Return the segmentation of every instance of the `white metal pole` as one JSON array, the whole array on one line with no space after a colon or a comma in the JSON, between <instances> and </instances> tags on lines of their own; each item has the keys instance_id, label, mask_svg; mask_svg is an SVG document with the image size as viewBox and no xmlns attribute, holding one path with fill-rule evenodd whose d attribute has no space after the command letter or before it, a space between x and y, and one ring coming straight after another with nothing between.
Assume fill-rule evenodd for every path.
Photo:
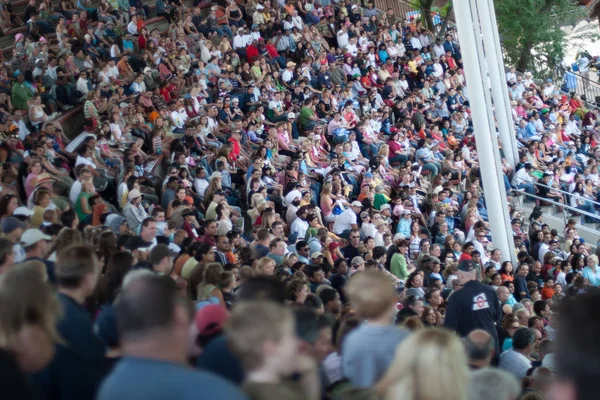
<instances>
[{"instance_id":1,"label":"white metal pole","mask_svg":"<svg viewBox=\"0 0 600 400\"><path fill-rule=\"evenodd\" d=\"M488 112L492 105L486 97L485 93L490 91L487 74L482 73L480 61L484 56L479 50L475 40L481 40L480 33L479 21L475 21L476 14L471 8L469 0L454 0L454 5L458 34L461 45L465 75L469 89L470 103L480 165L481 174L493 243L502 253L503 259L515 261L515 255L511 229L509 224L506 194L503 182L499 179L500 159L494 126L489 119Z\"/></svg>"},{"instance_id":2,"label":"white metal pole","mask_svg":"<svg viewBox=\"0 0 600 400\"><path fill-rule=\"evenodd\" d=\"M485 54L488 64L492 86L492 90L500 137L504 154L506 159L510 166L514 168L519 162L516 138L514 131L514 123L510 109L510 102L508 94L505 71L497 27L494 8L492 0L477 0L476 4L479 11L479 16L486 53Z\"/></svg>"}]
</instances>

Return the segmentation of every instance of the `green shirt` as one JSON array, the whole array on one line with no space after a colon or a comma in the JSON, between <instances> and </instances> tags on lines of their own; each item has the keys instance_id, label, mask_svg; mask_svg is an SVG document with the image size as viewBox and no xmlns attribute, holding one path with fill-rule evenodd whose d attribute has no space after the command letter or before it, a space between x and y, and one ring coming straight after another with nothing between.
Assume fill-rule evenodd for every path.
<instances>
[{"instance_id":1,"label":"green shirt","mask_svg":"<svg viewBox=\"0 0 600 400\"><path fill-rule=\"evenodd\" d=\"M409 275L407 269L407 265L405 257L399 253L395 253L392 257L390 264L390 272L394 275L401 280L406 280Z\"/></svg>"},{"instance_id":2,"label":"green shirt","mask_svg":"<svg viewBox=\"0 0 600 400\"><path fill-rule=\"evenodd\" d=\"M307 123L311 122L311 118L315 115L313 110L309 107L303 107L301 110L298 121L303 128Z\"/></svg>"},{"instance_id":3,"label":"green shirt","mask_svg":"<svg viewBox=\"0 0 600 400\"><path fill-rule=\"evenodd\" d=\"M88 208L90 208L88 201L89 199L93 194L94 193L90 193L84 192L82 191L78 196L74 208L79 220L82 221L89 215L92 213L86 214L81 204L82 204L82 199L85 199L85 203L87 203L88 204Z\"/></svg>"},{"instance_id":4,"label":"green shirt","mask_svg":"<svg viewBox=\"0 0 600 400\"><path fill-rule=\"evenodd\" d=\"M33 93L26 83L15 82L12 87L12 91L11 96L12 104L15 109L19 109L24 110L28 109L27 101L33 97Z\"/></svg>"}]
</instances>

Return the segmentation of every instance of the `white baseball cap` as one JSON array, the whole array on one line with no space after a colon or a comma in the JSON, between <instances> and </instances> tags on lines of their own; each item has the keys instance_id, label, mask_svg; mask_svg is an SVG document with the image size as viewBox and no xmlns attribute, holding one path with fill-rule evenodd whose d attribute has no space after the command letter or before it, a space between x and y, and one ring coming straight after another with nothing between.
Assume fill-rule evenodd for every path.
<instances>
[{"instance_id":1,"label":"white baseball cap","mask_svg":"<svg viewBox=\"0 0 600 400\"><path fill-rule=\"evenodd\" d=\"M41 240L48 240L46 241L52 240L52 237L44 234L38 229L27 229L22 235L20 241L21 245L24 247L32 246L33 245Z\"/></svg>"},{"instance_id":2,"label":"white baseball cap","mask_svg":"<svg viewBox=\"0 0 600 400\"><path fill-rule=\"evenodd\" d=\"M13 212L13 216L24 216L29 217L33 215L33 211L28 209L27 207L21 206L22 207L17 207Z\"/></svg>"}]
</instances>

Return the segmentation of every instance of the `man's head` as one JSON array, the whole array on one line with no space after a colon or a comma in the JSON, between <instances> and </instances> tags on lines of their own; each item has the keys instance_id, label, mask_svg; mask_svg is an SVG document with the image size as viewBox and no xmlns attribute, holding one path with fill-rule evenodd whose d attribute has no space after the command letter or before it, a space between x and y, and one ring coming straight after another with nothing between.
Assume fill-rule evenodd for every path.
<instances>
[{"instance_id":1,"label":"man's head","mask_svg":"<svg viewBox=\"0 0 600 400\"><path fill-rule=\"evenodd\" d=\"M208 220L206 221L205 222L205 233L210 236L212 237L216 237L217 235L218 229L218 225L217 221L213 220Z\"/></svg>"},{"instance_id":2,"label":"man's head","mask_svg":"<svg viewBox=\"0 0 600 400\"><path fill-rule=\"evenodd\" d=\"M494 354L494 342L492 336L484 330L476 329L469 333L465 339L465 345L470 364L475 365L479 368L487 367L490 366L491 360Z\"/></svg>"},{"instance_id":3,"label":"man's head","mask_svg":"<svg viewBox=\"0 0 600 400\"><path fill-rule=\"evenodd\" d=\"M345 287L346 297L354 306L357 314L362 318L369 320L375 320L389 318L390 322L396 310L395 309L397 298L395 289L387 277L380 272L375 270L370 270L355 274Z\"/></svg>"},{"instance_id":4,"label":"man's head","mask_svg":"<svg viewBox=\"0 0 600 400\"><path fill-rule=\"evenodd\" d=\"M47 247L47 242L53 239L49 236L44 234L38 229L28 229L21 235L20 242L21 245L25 251L28 258L35 257L42 258L45 254Z\"/></svg>"},{"instance_id":5,"label":"man's head","mask_svg":"<svg viewBox=\"0 0 600 400\"><path fill-rule=\"evenodd\" d=\"M169 275L171 272L173 267L173 263L172 259L170 255L170 250L167 245L163 244L158 244L149 252L148 260L152 265L154 271L162 275Z\"/></svg>"},{"instance_id":6,"label":"man's head","mask_svg":"<svg viewBox=\"0 0 600 400\"><path fill-rule=\"evenodd\" d=\"M170 350L169 358L185 362L189 328L192 314L188 303L179 296L177 286L171 277L151 275L144 275L134 279L125 286L115 307L118 331L126 355L130 352L142 357L148 346L143 343L162 343L162 351Z\"/></svg>"},{"instance_id":7,"label":"man's head","mask_svg":"<svg viewBox=\"0 0 600 400\"><path fill-rule=\"evenodd\" d=\"M58 287L62 289L81 291L85 298L93 294L95 290L98 280L100 271L97 258L96 253L93 247L84 245L74 245L61 250L57 255L57 260L55 270L56 279Z\"/></svg>"},{"instance_id":8,"label":"man's head","mask_svg":"<svg viewBox=\"0 0 600 400\"><path fill-rule=\"evenodd\" d=\"M321 363L332 350L332 334L333 320L327 315L319 315L316 311L303 306L295 311L296 327L296 334L300 341L300 350L301 354L308 356L317 363Z\"/></svg>"},{"instance_id":9,"label":"man's head","mask_svg":"<svg viewBox=\"0 0 600 400\"><path fill-rule=\"evenodd\" d=\"M225 326L226 337L231 350L239 359L245 371L250 372L259 371L267 371L283 377L292 374L296 369L296 359L298 355L298 338L296 334L296 325L294 317L291 311L283 306L269 301L247 301L239 304L234 308Z\"/></svg>"},{"instance_id":10,"label":"man's head","mask_svg":"<svg viewBox=\"0 0 600 400\"><path fill-rule=\"evenodd\" d=\"M505 286L500 286L496 291L498 297L501 302L502 303L504 303L508 300L509 296L509 292L508 288L504 287Z\"/></svg>"},{"instance_id":11,"label":"man's head","mask_svg":"<svg viewBox=\"0 0 600 400\"><path fill-rule=\"evenodd\" d=\"M528 328L518 328L513 335L513 350L529 355L533 349L535 341L535 335L532 329Z\"/></svg>"},{"instance_id":12,"label":"man's head","mask_svg":"<svg viewBox=\"0 0 600 400\"><path fill-rule=\"evenodd\" d=\"M322 289L317 293L323 303L325 312L329 313L336 317L341 313L342 308L342 304L340 299L339 292L335 289L326 287Z\"/></svg>"},{"instance_id":13,"label":"man's head","mask_svg":"<svg viewBox=\"0 0 600 400\"><path fill-rule=\"evenodd\" d=\"M142 225L140 237L146 242L152 242L156 238L157 234L157 224L155 218L149 217L142 221Z\"/></svg>"},{"instance_id":14,"label":"man's head","mask_svg":"<svg viewBox=\"0 0 600 400\"><path fill-rule=\"evenodd\" d=\"M285 254L286 245L284 240L280 238L276 238L272 240L271 241L269 245L270 252L275 255L282 256Z\"/></svg>"},{"instance_id":15,"label":"man's head","mask_svg":"<svg viewBox=\"0 0 600 400\"><path fill-rule=\"evenodd\" d=\"M225 235L220 235L222 236L218 236L216 240L217 250L223 253L231 251L231 244L229 238Z\"/></svg>"}]
</instances>

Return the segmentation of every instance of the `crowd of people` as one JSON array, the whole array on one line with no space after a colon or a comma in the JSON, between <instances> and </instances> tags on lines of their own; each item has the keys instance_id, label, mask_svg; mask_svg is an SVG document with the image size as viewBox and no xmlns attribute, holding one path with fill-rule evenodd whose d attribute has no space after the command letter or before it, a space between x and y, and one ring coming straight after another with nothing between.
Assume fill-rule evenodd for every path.
<instances>
[{"instance_id":1,"label":"crowd of people","mask_svg":"<svg viewBox=\"0 0 600 400\"><path fill-rule=\"evenodd\" d=\"M478 158L460 47L452 32L429 31L420 22L377 9L372 2L316 0L296 1L247 0L190 6L179 0L157 0L152 8L138 0L30 1L21 21L8 1L0 0L0 26L4 31L25 21L27 32L16 34L13 54L0 68L0 367L5 377L0 384L10 399L147 399L171 398L276 399L547 399L553 389L560 399L592 399L599 354L595 344L600 267L596 250L577 235L577 219L571 219L562 233L549 228L540 209L551 201L579 208L583 222L596 222L600 121L576 95L565 96L551 80L540 85L528 74L506 73L520 156L516 167L503 159L504 183L509 195L534 194L538 202L527 222L516 208L509 210L516 254L501 254L492 241ZM67 137L58 117L76 106L84 115L83 134ZM148 29L145 22L155 15L164 18L167 29Z\"/></svg>"}]
</instances>

